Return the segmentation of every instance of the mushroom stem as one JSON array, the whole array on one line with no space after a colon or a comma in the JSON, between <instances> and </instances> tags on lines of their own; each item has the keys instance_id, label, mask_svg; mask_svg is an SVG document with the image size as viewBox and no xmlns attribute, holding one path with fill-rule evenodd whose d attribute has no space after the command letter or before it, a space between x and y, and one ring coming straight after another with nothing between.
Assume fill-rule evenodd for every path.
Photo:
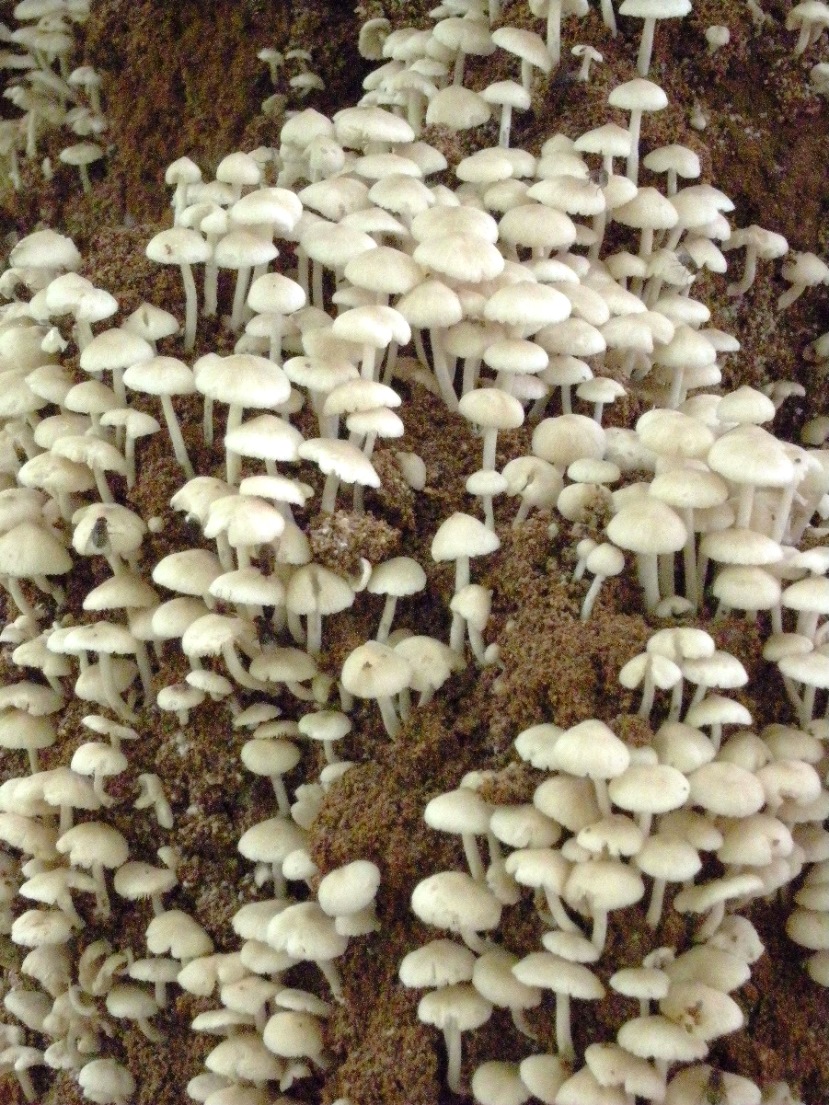
<instances>
[{"instance_id":1,"label":"mushroom stem","mask_svg":"<svg viewBox=\"0 0 829 1105\"><path fill-rule=\"evenodd\" d=\"M306 623L307 627L306 634L306 651L312 656L316 656L320 654L321 649L322 615L317 611L311 611L307 616Z\"/></svg>"},{"instance_id":2,"label":"mushroom stem","mask_svg":"<svg viewBox=\"0 0 829 1105\"><path fill-rule=\"evenodd\" d=\"M631 113L629 124L629 132L631 140L631 146L626 165L626 175L634 184L638 184L639 148L641 125L642 111L638 109L634 109Z\"/></svg>"},{"instance_id":3,"label":"mushroom stem","mask_svg":"<svg viewBox=\"0 0 829 1105\"><path fill-rule=\"evenodd\" d=\"M651 611L659 604L660 596L656 554L639 553L637 559L639 581L645 595L646 608Z\"/></svg>"},{"instance_id":4,"label":"mushroom stem","mask_svg":"<svg viewBox=\"0 0 829 1105\"><path fill-rule=\"evenodd\" d=\"M150 1024L147 1018L140 1018L136 1020L137 1026L146 1038L153 1043L160 1043L163 1038L161 1033Z\"/></svg>"},{"instance_id":5,"label":"mushroom stem","mask_svg":"<svg viewBox=\"0 0 829 1105\"><path fill-rule=\"evenodd\" d=\"M98 655L104 692L107 704L119 717L129 721L135 720L135 716L119 694L115 684L112 666L112 658L109 653L103 652Z\"/></svg>"},{"instance_id":6,"label":"mushroom stem","mask_svg":"<svg viewBox=\"0 0 829 1105\"><path fill-rule=\"evenodd\" d=\"M740 280L731 284L727 287L726 291L729 296L736 296L743 295L752 285L756 276L757 248L750 244L747 246L744 267L744 272Z\"/></svg>"},{"instance_id":7,"label":"mushroom stem","mask_svg":"<svg viewBox=\"0 0 829 1105\"><path fill-rule=\"evenodd\" d=\"M430 342L432 350L433 370L440 389L441 395L449 409L453 411L458 411L458 400L450 376L445 352L442 345L438 331L434 327L430 331Z\"/></svg>"},{"instance_id":8,"label":"mushroom stem","mask_svg":"<svg viewBox=\"0 0 829 1105\"><path fill-rule=\"evenodd\" d=\"M270 777L277 803L280 815L290 819L290 811L291 803L282 776L275 774ZM329 758L328 762L332 762Z\"/></svg>"},{"instance_id":9,"label":"mushroom stem","mask_svg":"<svg viewBox=\"0 0 829 1105\"><path fill-rule=\"evenodd\" d=\"M175 457L182 468L188 480L194 478L195 473L187 451L179 423L170 396L162 394L160 398L163 412L168 432L174 451Z\"/></svg>"},{"instance_id":10,"label":"mushroom stem","mask_svg":"<svg viewBox=\"0 0 829 1105\"><path fill-rule=\"evenodd\" d=\"M342 1003L343 999L342 984L340 974L337 968L331 960L316 960L316 964L325 978L331 990L332 995L337 1002Z\"/></svg>"},{"instance_id":11,"label":"mushroom stem","mask_svg":"<svg viewBox=\"0 0 829 1105\"><path fill-rule=\"evenodd\" d=\"M235 650L231 644L226 644L222 650L222 656L229 671L232 676L240 685L249 689L258 690L265 690L265 685L251 676L243 667Z\"/></svg>"},{"instance_id":12,"label":"mushroom stem","mask_svg":"<svg viewBox=\"0 0 829 1105\"><path fill-rule=\"evenodd\" d=\"M664 901L664 895L666 887L666 880L658 878L654 880L650 902L646 916L646 922L651 928L656 929L661 919Z\"/></svg>"},{"instance_id":13,"label":"mushroom stem","mask_svg":"<svg viewBox=\"0 0 829 1105\"><path fill-rule=\"evenodd\" d=\"M461 1044L461 1035L456 1018L451 1017L446 1020L443 1030L447 1056L447 1084L451 1092L459 1094L462 1051Z\"/></svg>"},{"instance_id":14,"label":"mushroom stem","mask_svg":"<svg viewBox=\"0 0 829 1105\"><path fill-rule=\"evenodd\" d=\"M500 148L508 148L511 128L512 110L512 106L505 102L502 107L499 131L499 139L498 144Z\"/></svg>"},{"instance_id":15,"label":"mushroom stem","mask_svg":"<svg viewBox=\"0 0 829 1105\"><path fill-rule=\"evenodd\" d=\"M32 607L25 598L17 578L8 575L3 578L3 582L7 591L14 602L21 615L32 617L34 616L34 611Z\"/></svg>"},{"instance_id":16,"label":"mushroom stem","mask_svg":"<svg viewBox=\"0 0 829 1105\"><path fill-rule=\"evenodd\" d=\"M556 992L556 1045L559 1056L566 1061L571 1061L576 1057L572 1040L570 1014L570 999L568 993Z\"/></svg>"},{"instance_id":17,"label":"mushroom stem","mask_svg":"<svg viewBox=\"0 0 829 1105\"><path fill-rule=\"evenodd\" d=\"M100 862L92 865L91 873L96 887L96 910L99 917L106 920L110 915L111 909L106 886L103 866Z\"/></svg>"},{"instance_id":18,"label":"mushroom stem","mask_svg":"<svg viewBox=\"0 0 829 1105\"><path fill-rule=\"evenodd\" d=\"M550 887L545 886L544 891L547 904L549 911L554 922L564 931L577 933L581 931L578 926L570 917L567 913L559 896Z\"/></svg>"},{"instance_id":19,"label":"mushroom stem","mask_svg":"<svg viewBox=\"0 0 829 1105\"><path fill-rule=\"evenodd\" d=\"M399 733L400 729L400 722L394 706L391 696L380 696L376 700L380 709L382 718L388 735L391 739L395 739Z\"/></svg>"},{"instance_id":20,"label":"mushroom stem","mask_svg":"<svg viewBox=\"0 0 829 1105\"><path fill-rule=\"evenodd\" d=\"M462 833L462 843L466 860L471 876L476 882L485 883L485 875L483 866L478 848L476 839L474 833Z\"/></svg>"},{"instance_id":21,"label":"mushroom stem","mask_svg":"<svg viewBox=\"0 0 829 1105\"><path fill-rule=\"evenodd\" d=\"M644 22L637 60L637 71L640 76L646 78L648 74L652 53L654 37L655 24L656 20L652 17L646 17Z\"/></svg>"},{"instance_id":22,"label":"mushroom stem","mask_svg":"<svg viewBox=\"0 0 829 1105\"><path fill-rule=\"evenodd\" d=\"M518 1032L532 1040L537 1040L537 1036L530 1025L523 1010L518 1008L511 1008L511 1015L514 1026Z\"/></svg>"},{"instance_id":23,"label":"mushroom stem","mask_svg":"<svg viewBox=\"0 0 829 1105\"><path fill-rule=\"evenodd\" d=\"M593 919L593 927L591 941L601 954L603 950L606 941L608 916L606 909L596 913Z\"/></svg>"},{"instance_id":24,"label":"mushroom stem","mask_svg":"<svg viewBox=\"0 0 829 1105\"><path fill-rule=\"evenodd\" d=\"M231 315L231 330L237 334L242 324L251 270L251 266L243 266L238 269Z\"/></svg>"},{"instance_id":25,"label":"mushroom stem","mask_svg":"<svg viewBox=\"0 0 829 1105\"><path fill-rule=\"evenodd\" d=\"M722 922L725 914L725 900L715 903L711 910L700 928L695 935L694 939L696 943L703 943L709 939L717 930Z\"/></svg>"},{"instance_id":26,"label":"mushroom stem","mask_svg":"<svg viewBox=\"0 0 829 1105\"><path fill-rule=\"evenodd\" d=\"M326 478L320 503L320 509L321 513L333 513L335 509L336 498L340 480L338 476L332 470Z\"/></svg>"},{"instance_id":27,"label":"mushroom stem","mask_svg":"<svg viewBox=\"0 0 829 1105\"><path fill-rule=\"evenodd\" d=\"M386 642L390 633L396 609L397 600L396 596L389 594L386 598L383 613L375 635L375 639L381 642Z\"/></svg>"},{"instance_id":28,"label":"mushroom stem","mask_svg":"<svg viewBox=\"0 0 829 1105\"><path fill-rule=\"evenodd\" d=\"M186 352L192 351L195 343L197 320L197 293L191 265L183 262L180 267L185 295L185 313L184 348Z\"/></svg>"}]
</instances>

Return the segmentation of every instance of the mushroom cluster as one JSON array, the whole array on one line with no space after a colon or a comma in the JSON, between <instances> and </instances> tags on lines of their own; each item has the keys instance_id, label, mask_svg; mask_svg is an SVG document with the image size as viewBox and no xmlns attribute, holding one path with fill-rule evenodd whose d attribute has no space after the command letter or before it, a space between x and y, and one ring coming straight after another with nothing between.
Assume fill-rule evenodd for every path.
<instances>
[{"instance_id":1,"label":"mushroom cluster","mask_svg":"<svg viewBox=\"0 0 829 1105\"><path fill-rule=\"evenodd\" d=\"M27 161L37 160L39 140L44 132L65 129L71 133L72 139L58 154L61 164L77 169L84 192L89 193L91 188L88 166L104 157L105 150L98 140L106 131L108 125L101 106L101 75L90 65L72 66L71 61L76 45L76 30L89 16L90 0L67 0L58 4L46 0L24 0L14 6L14 18L20 25L13 30L3 25L5 45L2 66L11 75L4 82L3 96L22 114L4 119L0 127L0 156L3 160L3 175L15 190L22 189L20 155ZM57 169L46 155L39 166L44 179L50 179Z\"/></svg>"},{"instance_id":2,"label":"mushroom cluster","mask_svg":"<svg viewBox=\"0 0 829 1105\"><path fill-rule=\"evenodd\" d=\"M584 17L586 4L544 0L514 23L497 2L445 0L426 29L368 21L359 50L376 62L359 103L328 115L309 107L288 117L273 147L227 153L210 181L189 157L168 166L172 222L143 242L154 289L165 265L180 268L182 297L162 304L152 292L127 316L119 289L96 287L70 237L44 227L16 241L0 283L0 580L7 617L0 634L8 680L0 689L2 930L24 956L5 992L0 1065L34 1101L51 1071L68 1071L90 1102L127 1105L142 1089L117 1033L135 1032L160 1049L171 991L204 1001L191 1029L221 1037L186 1090L207 1105L297 1100L329 1100L344 1087L331 1025L357 1009L349 970L400 925L398 876L381 847L336 862L314 835L373 748L404 748L439 697L484 679L496 695L510 674L500 638L519 611L497 563L506 542L528 530L573 548L548 566L569 590L574 629L612 609L624 587L650 634L617 674L630 706L623 729L594 716L564 727L551 715L516 735L510 768L471 772L443 793L421 778L425 825L458 841L468 869L435 870L405 889L420 927L444 932L401 957L399 981L418 992L417 1019L443 1032L448 1090L489 1103L679 1103L714 1091L748 1103L779 1092L705 1062L711 1043L745 1025L738 992L765 951L743 908L798 881L786 933L811 954L805 969L816 984L829 987L827 727L829 651L826 431L818 416L797 445L774 433L775 415L798 386L722 388L724 358L740 354L740 339L718 327L693 285L714 284L727 303L750 294L759 262L784 259L779 313L829 280L825 262L760 226L731 227L732 200L703 176L694 150L651 142L650 117L670 104L650 75L656 22L686 16L688 0L624 0L618 14L643 21L634 77L610 88L606 120L574 137L552 132L536 154L510 145L514 113L530 109L536 87L562 64L562 17ZM148 731L185 756L205 718L225 731L259 811L232 792L235 865L248 873L218 950L180 876L189 858L178 832L193 813L164 769L139 754ZM22 0L13 102L27 113L7 153L12 184L19 134L33 157L40 117L94 135L104 127L94 72L68 71L69 28L87 9L72 0ZM430 396L471 464L438 476L406 440L418 393ZM599 1002L611 992L637 1007L606 1036L573 1032L573 1002ZM462 1037L501 1015L521 1059L469 1063ZM406 551L369 542L396 487L420 520ZM741 700L752 680L778 679L788 716L760 717ZM301 97L320 85L303 51L260 53L274 80L286 60L300 65L289 86ZM715 637L727 620L760 642L753 673ZM813 4L793 9L799 52L819 43L824 24ZM142 515L149 460L173 492L160 514ZM471 90L473 59L495 56L516 77ZM638 955L605 958L622 924L641 926ZM120 939L121 903L130 903L146 944L140 951ZM530 783L524 802L492 799L516 767ZM326 557L318 536L341 525L354 542ZM426 139L462 131L468 150L454 158ZM727 250L743 248L742 277L726 284ZM534 944L512 945L509 921L519 915ZM85 174L91 151L70 147L62 158ZM583 80L601 55L576 45ZM499 110L498 145L483 146L493 108ZM443 510L442 478L464 509ZM812 345L817 362L829 361L826 334Z\"/></svg>"},{"instance_id":3,"label":"mushroom cluster","mask_svg":"<svg viewBox=\"0 0 829 1105\"><path fill-rule=\"evenodd\" d=\"M704 1069L684 1066L668 1081L670 1069L706 1058L711 1041L744 1026L743 1010L730 994L746 984L764 948L752 923L739 913L747 904L795 881L806 866L814 863L786 928L792 939L815 952L807 968L815 981L825 980L826 793L818 770L825 757L820 739L803 729L773 723L755 735L750 714L738 701L713 692L745 685L749 678L742 665L701 628L679 627L658 630L619 674L624 687L643 687L638 716L653 727L648 745L628 744L597 718L564 729L546 721L522 731L514 749L538 779L526 803L487 802L481 792L494 781L485 774L466 776L458 789L432 797L423 817L430 828L460 836L469 870L431 874L413 889L411 908L423 923L460 936L463 945L442 936L409 953L400 965L401 982L415 988L437 987L420 999L417 1016L445 1032L448 1088L460 1092L461 1033L481 1027L497 1007L509 1008L517 1030L538 1046L544 991L554 994L555 1048L500 1067L499 1077L514 1087L516 1099L534 1094L543 1101L626 1100L625 1093L656 1102L680 1100L678 1088ZM571 1027L571 1000L600 1001L608 988L639 1003L638 1015L617 1025L616 1042L594 1042L577 1057ZM606 950L608 926L625 924L622 911L648 899L644 921L654 931L655 945L645 956L623 960L606 979L595 972ZM501 924L503 909L517 909L529 890L539 949L518 954ZM692 948L658 943L668 899L672 910L699 918ZM485 1102L475 1085L491 1077L490 1062L472 1074L473 1096ZM748 1100L759 1100L759 1088L741 1078ZM489 862L482 862L476 838L486 839ZM539 1068L545 1070L544 1093L536 1089ZM656 689L672 693L659 703Z\"/></svg>"}]
</instances>

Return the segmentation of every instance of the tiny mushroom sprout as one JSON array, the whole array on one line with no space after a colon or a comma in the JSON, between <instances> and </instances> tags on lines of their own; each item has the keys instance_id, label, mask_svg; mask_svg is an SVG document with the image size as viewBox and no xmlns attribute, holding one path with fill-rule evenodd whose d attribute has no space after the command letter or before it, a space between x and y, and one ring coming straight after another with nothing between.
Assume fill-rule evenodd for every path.
<instances>
[{"instance_id":1,"label":"tiny mushroom sprout","mask_svg":"<svg viewBox=\"0 0 829 1105\"><path fill-rule=\"evenodd\" d=\"M788 242L781 234L764 229L755 223L743 229L735 230L723 245L724 249L746 248L743 276L740 280L729 285L726 293L731 296L743 295L752 285L755 279L758 259L770 260L782 257L788 252Z\"/></svg>"},{"instance_id":2,"label":"tiny mushroom sprout","mask_svg":"<svg viewBox=\"0 0 829 1105\"><path fill-rule=\"evenodd\" d=\"M782 276L791 283L791 287L778 298L777 309L781 312L795 302L808 287L829 283L829 266L815 254L807 251L793 254L792 258L783 267Z\"/></svg>"},{"instance_id":3,"label":"tiny mushroom sprout","mask_svg":"<svg viewBox=\"0 0 829 1105\"><path fill-rule=\"evenodd\" d=\"M795 55L800 55L810 46L817 42L829 25L829 6L821 0L802 0L789 11L786 20L786 29L799 31L798 37L794 50Z\"/></svg>"},{"instance_id":4,"label":"tiny mushroom sprout","mask_svg":"<svg viewBox=\"0 0 829 1105\"><path fill-rule=\"evenodd\" d=\"M580 616L582 621L588 621L603 583L609 578L621 574L624 568L624 555L619 549L607 542L599 545L589 553L586 559L586 568L594 576L583 602Z\"/></svg>"},{"instance_id":5,"label":"tiny mushroom sprout","mask_svg":"<svg viewBox=\"0 0 829 1105\"><path fill-rule=\"evenodd\" d=\"M98 144L90 142L81 142L69 146L60 151L59 158L62 163L76 167L80 176L84 193L88 195L91 191L91 184L87 166L104 157L104 151Z\"/></svg>"},{"instance_id":6,"label":"tiny mushroom sprout","mask_svg":"<svg viewBox=\"0 0 829 1105\"><path fill-rule=\"evenodd\" d=\"M580 44L572 47L571 52L581 62L577 76L578 80L585 82L590 81L590 72L592 64L599 64L604 60L602 54L589 44Z\"/></svg>"},{"instance_id":7,"label":"tiny mushroom sprout","mask_svg":"<svg viewBox=\"0 0 829 1105\"><path fill-rule=\"evenodd\" d=\"M492 83L482 91L481 95L486 102L492 105L500 107L501 111L499 134L499 146L504 149L509 148L513 111L527 111L531 105L531 97L529 91L515 81L509 80L505 80Z\"/></svg>"},{"instance_id":8,"label":"tiny mushroom sprout","mask_svg":"<svg viewBox=\"0 0 829 1105\"><path fill-rule=\"evenodd\" d=\"M500 540L495 532L473 517L464 513L456 512L441 523L432 540L431 551L433 559L438 562L454 560L456 564L454 594L458 593L470 583L469 562L471 557L486 555L495 551L500 547ZM450 632L450 646L457 654L462 652L465 628L463 616L455 612Z\"/></svg>"},{"instance_id":9,"label":"tiny mushroom sprout","mask_svg":"<svg viewBox=\"0 0 829 1105\"><path fill-rule=\"evenodd\" d=\"M293 769L299 763L301 756L299 748L291 742L278 739L261 739L253 738L244 745L241 752L242 763L252 773L270 778L281 815L290 816L290 802L285 785L283 776Z\"/></svg>"}]
</instances>

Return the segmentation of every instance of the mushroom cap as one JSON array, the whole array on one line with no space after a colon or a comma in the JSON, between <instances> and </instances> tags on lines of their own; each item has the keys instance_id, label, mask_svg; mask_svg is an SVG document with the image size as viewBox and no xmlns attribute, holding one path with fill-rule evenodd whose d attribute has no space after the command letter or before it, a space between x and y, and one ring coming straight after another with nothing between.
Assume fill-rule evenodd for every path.
<instances>
[{"instance_id":1,"label":"mushroom cap","mask_svg":"<svg viewBox=\"0 0 829 1105\"><path fill-rule=\"evenodd\" d=\"M476 960L475 955L468 948L447 939L436 939L408 953L400 963L398 974L404 985L414 988L437 987L471 981Z\"/></svg>"},{"instance_id":2,"label":"mushroom cap","mask_svg":"<svg viewBox=\"0 0 829 1105\"><path fill-rule=\"evenodd\" d=\"M474 986L479 993L494 1005L501 1007L521 1009L531 1008L540 1004L542 997L541 991L538 987L528 986L518 980L512 969L519 960L518 956L501 948L483 953L475 962L472 980Z\"/></svg>"},{"instance_id":3,"label":"mushroom cap","mask_svg":"<svg viewBox=\"0 0 829 1105\"><path fill-rule=\"evenodd\" d=\"M619 547L641 554L665 554L679 551L684 545L687 538L687 530L681 519L670 507L658 500L640 496L633 502L617 511L606 527L608 536Z\"/></svg>"},{"instance_id":4,"label":"mushroom cap","mask_svg":"<svg viewBox=\"0 0 829 1105\"><path fill-rule=\"evenodd\" d=\"M646 763L631 763L627 769L608 783L608 792L613 803L630 812L664 813L682 806L689 795L689 782L682 772L666 764Z\"/></svg>"},{"instance_id":5,"label":"mushroom cap","mask_svg":"<svg viewBox=\"0 0 829 1105\"><path fill-rule=\"evenodd\" d=\"M596 719L590 719L568 729L558 736L553 753L555 765L558 769L576 777L588 777L596 779L612 779L626 770L630 762L630 754L626 745L602 722Z\"/></svg>"},{"instance_id":6,"label":"mushroom cap","mask_svg":"<svg viewBox=\"0 0 829 1105\"><path fill-rule=\"evenodd\" d=\"M495 533L474 517L460 512L456 512L441 523L432 540L431 551L434 560L441 561L475 556L486 555L497 550L500 546L500 541Z\"/></svg>"},{"instance_id":7,"label":"mushroom cap","mask_svg":"<svg viewBox=\"0 0 829 1105\"><path fill-rule=\"evenodd\" d=\"M766 800L762 784L755 774L736 764L720 761L712 761L697 768L688 778L691 801L708 812L721 816L745 818L757 813L763 806Z\"/></svg>"},{"instance_id":8,"label":"mushroom cap","mask_svg":"<svg viewBox=\"0 0 829 1105\"><path fill-rule=\"evenodd\" d=\"M60 836L56 843L57 850L62 854L68 855L72 864L83 867L92 867L99 864L108 868L121 867L126 861L129 854L129 846L123 835L111 826L102 822L85 822L75 826Z\"/></svg>"},{"instance_id":9,"label":"mushroom cap","mask_svg":"<svg viewBox=\"0 0 829 1105\"><path fill-rule=\"evenodd\" d=\"M268 1050L259 1034L253 1031L244 1031L240 1030L214 1047L204 1060L207 1069L234 1081L240 1080L255 1081L278 1080L283 1072L283 1064Z\"/></svg>"},{"instance_id":10,"label":"mushroom cap","mask_svg":"<svg viewBox=\"0 0 829 1105\"><path fill-rule=\"evenodd\" d=\"M182 910L167 910L156 916L149 922L146 931L147 948L153 955L163 955L168 953L174 958L179 960L188 959L211 954L213 950L213 942L198 922Z\"/></svg>"},{"instance_id":11,"label":"mushroom cap","mask_svg":"<svg viewBox=\"0 0 829 1105\"><path fill-rule=\"evenodd\" d=\"M492 110L490 104L479 94L461 85L450 85L433 94L429 101L426 113L426 125L431 126L444 126L456 131L465 130L485 124L489 120Z\"/></svg>"},{"instance_id":12,"label":"mushroom cap","mask_svg":"<svg viewBox=\"0 0 829 1105\"><path fill-rule=\"evenodd\" d=\"M72 560L65 548L49 529L33 522L23 521L14 526L0 537L0 575L6 574L15 577L31 577L37 575L63 575L72 569Z\"/></svg>"},{"instance_id":13,"label":"mushroom cap","mask_svg":"<svg viewBox=\"0 0 829 1105\"><path fill-rule=\"evenodd\" d=\"M583 964L574 963L550 952L533 952L519 960L512 968L513 973L518 980L528 986L552 990L557 993L562 993L581 1000L598 1000L605 996L605 988L597 976Z\"/></svg>"},{"instance_id":14,"label":"mushroom cap","mask_svg":"<svg viewBox=\"0 0 829 1105\"><path fill-rule=\"evenodd\" d=\"M193 365L196 387L199 392L215 401L255 409L278 407L288 399L290 394L290 383L281 368L265 358L246 353L238 353L222 357L212 353L202 357Z\"/></svg>"},{"instance_id":15,"label":"mushroom cap","mask_svg":"<svg viewBox=\"0 0 829 1105\"><path fill-rule=\"evenodd\" d=\"M319 903L324 912L333 917L346 916L367 908L375 898L380 884L380 869L369 860L355 860L331 871L321 879L317 893Z\"/></svg>"},{"instance_id":16,"label":"mushroom cap","mask_svg":"<svg viewBox=\"0 0 829 1105\"><path fill-rule=\"evenodd\" d=\"M91 1060L84 1065L78 1073L78 1082L87 1099L100 1105L127 1105L135 1091L136 1084L131 1072L114 1059L108 1058Z\"/></svg>"},{"instance_id":17,"label":"mushroom cap","mask_svg":"<svg viewBox=\"0 0 829 1105\"><path fill-rule=\"evenodd\" d=\"M376 641L368 641L351 652L344 662L341 674L341 678L344 688L350 693L360 698L374 698L387 697L397 694L405 687L409 685L412 675L412 668L408 661L388 646Z\"/></svg>"},{"instance_id":18,"label":"mushroom cap","mask_svg":"<svg viewBox=\"0 0 829 1105\"><path fill-rule=\"evenodd\" d=\"M569 1063L561 1057L551 1054L536 1054L527 1057L520 1062L519 1071L522 1081L534 1096L546 1105L555 1105L555 1099L559 1089L572 1073Z\"/></svg>"},{"instance_id":19,"label":"mushroom cap","mask_svg":"<svg viewBox=\"0 0 829 1105\"><path fill-rule=\"evenodd\" d=\"M708 1041L738 1030L744 1023L743 1013L738 1004L730 997L719 989L697 981L677 982L672 980L668 993L660 1001L660 1011L671 1020L685 1028L692 1036Z\"/></svg>"},{"instance_id":20,"label":"mushroom cap","mask_svg":"<svg viewBox=\"0 0 829 1105\"><path fill-rule=\"evenodd\" d=\"M10 253L8 262L11 267L28 268L44 267L52 269L76 270L81 266L82 257L71 238L48 228L27 234L16 243Z\"/></svg>"},{"instance_id":21,"label":"mushroom cap","mask_svg":"<svg viewBox=\"0 0 829 1105\"><path fill-rule=\"evenodd\" d=\"M316 613L327 615L333 614L350 607L355 599L355 592L344 578L318 564L308 564L297 569L291 577L286 592L286 604L289 610L301 615Z\"/></svg>"},{"instance_id":22,"label":"mushroom cap","mask_svg":"<svg viewBox=\"0 0 829 1105\"><path fill-rule=\"evenodd\" d=\"M513 26L503 26L492 32L492 41L502 49L517 56L522 60L526 60L545 73L549 73L552 67L552 58L542 37L534 32Z\"/></svg>"},{"instance_id":23,"label":"mushroom cap","mask_svg":"<svg viewBox=\"0 0 829 1105\"><path fill-rule=\"evenodd\" d=\"M658 111L668 106L668 99L663 89L654 83L643 78L638 77L619 85L612 89L608 97L608 102L611 106L620 108L627 111Z\"/></svg>"},{"instance_id":24,"label":"mushroom cap","mask_svg":"<svg viewBox=\"0 0 829 1105\"><path fill-rule=\"evenodd\" d=\"M490 807L479 794L468 787L462 786L454 790L437 795L428 802L424 810L424 820L430 828L449 833L483 835L488 831L490 819Z\"/></svg>"},{"instance_id":25,"label":"mushroom cap","mask_svg":"<svg viewBox=\"0 0 829 1105\"><path fill-rule=\"evenodd\" d=\"M57 735L53 725L46 716L35 716L21 709L12 708L0 711L0 747L8 749L40 749L52 746L55 742Z\"/></svg>"},{"instance_id":26,"label":"mushroom cap","mask_svg":"<svg viewBox=\"0 0 829 1105\"><path fill-rule=\"evenodd\" d=\"M276 816L255 824L245 831L238 841L237 848L241 855L254 862L274 863L281 864L285 857L295 850L307 846L307 834L298 825L284 817Z\"/></svg>"},{"instance_id":27,"label":"mushroom cap","mask_svg":"<svg viewBox=\"0 0 829 1105\"><path fill-rule=\"evenodd\" d=\"M656 1059L672 1062L690 1062L704 1057L708 1050L704 1041L689 1034L684 1027L676 1024L663 1015L653 1015L633 1019L624 1024L617 1034L618 1043L629 1052L642 1058Z\"/></svg>"},{"instance_id":28,"label":"mushroom cap","mask_svg":"<svg viewBox=\"0 0 829 1105\"><path fill-rule=\"evenodd\" d=\"M728 1072L724 1072L707 1064L694 1064L675 1073L671 1078L667 1086L664 1099L666 1105L682 1105L683 1101L693 1100L695 1095L703 1100L715 1084L719 1087L716 1092L720 1095L723 1105L761 1105L762 1094L758 1086L750 1079Z\"/></svg>"},{"instance_id":29,"label":"mushroom cap","mask_svg":"<svg viewBox=\"0 0 829 1105\"><path fill-rule=\"evenodd\" d=\"M617 861L594 859L575 865L567 879L563 895L566 901L575 908L584 907L591 913L619 909L637 903L645 893L644 883L639 873L625 864Z\"/></svg>"},{"instance_id":30,"label":"mushroom cap","mask_svg":"<svg viewBox=\"0 0 829 1105\"><path fill-rule=\"evenodd\" d=\"M729 431L716 440L708 451L707 462L713 470L727 479L740 484L749 483L765 487L783 487L792 482L795 474L794 466L779 440L759 426L746 424Z\"/></svg>"},{"instance_id":31,"label":"mushroom cap","mask_svg":"<svg viewBox=\"0 0 829 1105\"><path fill-rule=\"evenodd\" d=\"M344 954L349 938L340 935L335 928L334 920L325 914L317 901L292 904L272 918L267 927L267 941L273 949L284 951L298 959L327 961Z\"/></svg>"},{"instance_id":32,"label":"mushroom cap","mask_svg":"<svg viewBox=\"0 0 829 1105\"><path fill-rule=\"evenodd\" d=\"M492 1014L492 1005L469 984L459 983L445 986L424 995L420 1000L417 1011L419 1020L444 1030L451 1025L461 1032L474 1030L486 1022Z\"/></svg>"},{"instance_id":33,"label":"mushroom cap","mask_svg":"<svg viewBox=\"0 0 829 1105\"><path fill-rule=\"evenodd\" d=\"M211 254L210 246L198 232L188 227L177 226L162 231L155 235L147 244L145 251L149 259L161 264L194 264L206 262Z\"/></svg>"},{"instance_id":34,"label":"mushroom cap","mask_svg":"<svg viewBox=\"0 0 829 1105\"><path fill-rule=\"evenodd\" d=\"M114 876L114 886L117 893L128 900L135 900L165 893L174 887L177 883L175 872L165 867L156 867L142 861L128 861L118 868Z\"/></svg>"},{"instance_id":35,"label":"mushroom cap","mask_svg":"<svg viewBox=\"0 0 829 1105\"><path fill-rule=\"evenodd\" d=\"M447 871L434 874L419 882L412 893L412 909L424 923L458 932L465 930L486 931L496 927L500 920L501 904L491 892L464 872Z\"/></svg>"},{"instance_id":36,"label":"mushroom cap","mask_svg":"<svg viewBox=\"0 0 829 1105\"><path fill-rule=\"evenodd\" d=\"M263 1041L270 1051L278 1056L288 1058L308 1057L317 1061L323 1052L322 1024L317 1017L307 1012L291 1010L275 1012L266 1023L263 1033Z\"/></svg>"}]
</instances>

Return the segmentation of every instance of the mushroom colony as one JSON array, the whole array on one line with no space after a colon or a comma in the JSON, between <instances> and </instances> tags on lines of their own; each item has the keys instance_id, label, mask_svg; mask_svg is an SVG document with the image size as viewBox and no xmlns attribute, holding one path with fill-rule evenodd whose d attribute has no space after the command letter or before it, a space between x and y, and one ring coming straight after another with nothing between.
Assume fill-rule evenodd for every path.
<instances>
[{"instance_id":1,"label":"mushroom colony","mask_svg":"<svg viewBox=\"0 0 829 1105\"><path fill-rule=\"evenodd\" d=\"M363 88L352 100L331 98L325 49L300 40L236 43L260 78L249 94L252 139L211 159L192 143L153 168L167 213L144 221L112 204L127 149L109 114L137 93L100 45L103 2L24 0L4 6L0 205L9 232L0 280L0 1100L114 1105L434 1105L461 1099L485 1105L821 1105L829 1099L829 753L829 438L824 227L794 248L774 214L751 221L722 185L707 133L712 109L673 72L696 55L714 84L762 53L790 104L805 104L825 150L829 6L664 0L444 0L439 6L361 5L351 51Z\"/></svg>"}]
</instances>

